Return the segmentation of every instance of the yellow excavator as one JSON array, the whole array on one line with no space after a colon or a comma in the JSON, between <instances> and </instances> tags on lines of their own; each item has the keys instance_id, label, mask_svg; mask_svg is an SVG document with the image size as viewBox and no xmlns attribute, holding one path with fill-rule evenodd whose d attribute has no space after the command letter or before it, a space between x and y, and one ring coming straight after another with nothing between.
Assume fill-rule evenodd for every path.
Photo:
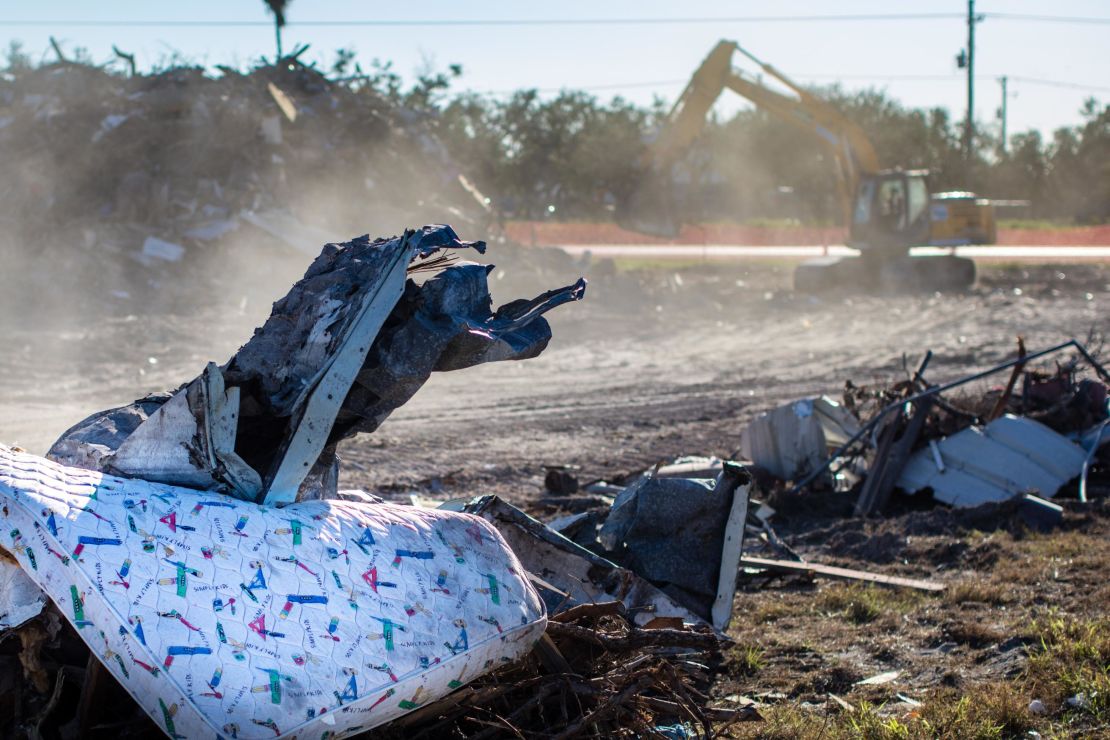
<instances>
[{"instance_id":1,"label":"yellow excavator","mask_svg":"<svg viewBox=\"0 0 1110 740\"><path fill-rule=\"evenodd\" d=\"M672 194L673 172L704 127L708 111L727 87L776 117L815 136L835 162L839 198L848 230L848 245L860 250L861 257L823 258L801 264L795 274L795 288L808 292L839 285L940 289L963 288L975 281L974 262L951 255L910 257L910 247L995 243L994 211L989 201L966 192L929 194L926 170L884 169L871 142L860 127L827 102L797 84L732 41L720 41L703 62L668 115L645 154L643 186L618 207L618 221L627 228L663 236L676 236L683 223ZM773 90L732 67L732 57L738 51L791 91L794 96Z\"/></svg>"}]
</instances>

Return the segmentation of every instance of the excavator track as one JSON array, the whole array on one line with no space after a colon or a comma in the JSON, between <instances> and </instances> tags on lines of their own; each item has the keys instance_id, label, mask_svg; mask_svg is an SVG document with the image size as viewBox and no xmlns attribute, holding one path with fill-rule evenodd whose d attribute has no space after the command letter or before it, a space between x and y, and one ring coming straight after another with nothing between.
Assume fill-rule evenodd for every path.
<instances>
[{"instance_id":1,"label":"excavator track","mask_svg":"<svg viewBox=\"0 0 1110 740\"><path fill-rule=\"evenodd\" d=\"M907 255L881 261L859 257L821 258L807 261L798 266L794 275L794 286L796 291L809 294L850 291L869 293L895 293L952 292L965 290L975 284L976 270L973 260L952 255L915 257Z\"/></svg>"}]
</instances>

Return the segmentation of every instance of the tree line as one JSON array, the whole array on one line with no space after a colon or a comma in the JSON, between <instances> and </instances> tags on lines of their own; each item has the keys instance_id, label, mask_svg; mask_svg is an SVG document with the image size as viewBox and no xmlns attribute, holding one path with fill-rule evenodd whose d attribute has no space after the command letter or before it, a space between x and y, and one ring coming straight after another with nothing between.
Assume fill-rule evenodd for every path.
<instances>
[{"instance_id":1,"label":"tree line","mask_svg":"<svg viewBox=\"0 0 1110 740\"><path fill-rule=\"evenodd\" d=\"M605 100L584 91L567 90L550 97L525 88L505 97L454 91L463 70L457 65L423 74L407 87L389 63L374 62L364 71L351 50L340 49L326 73L333 83L382 97L438 137L456 167L490 197L493 208L505 218L611 220L616 207L645 181L645 146L669 111L667 103L658 97L651 105L637 105L618 96ZM969 190L996 200L1025 201L1029 205L1000 211L1000 218L1044 219L1072 225L1110 222L1110 108L1091 97L1077 113L1078 124L1057 129L1048 138L1033 130L1013 135L1001 143L993 126L978 125L970 159L964 156L960 124L945 108L909 108L881 89L850 91L834 84L812 90L858 123L870 138L884 166L929 170L932 191ZM834 164L812 137L757 109L744 109L727 118L710 118L675 174L689 221L789 221L815 225L839 223ZM30 60L15 43L7 54L7 73L31 66ZM90 64L87 53L78 49L70 63ZM175 54L169 66L188 65Z\"/></svg>"},{"instance_id":2,"label":"tree line","mask_svg":"<svg viewBox=\"0 0 1110 740\"><path fill-rule=\"evenodd\" d=\"M459 70L422 77L407 91L386 67L371 76L375 90L425 114L460 168L490 195L496 206L512 218L611 219L614 205L636 188L644 176L644 147L669 109L661 99L642 107L617 96L607 101L585 92L570 90L546 98L534 90L520 90L504 98L450 91ZM1078 124L1058 129L1047 139L1035 130L1012 134L1004 146L993 126L978 124L970 161L963 152L961 122L943 108L910 108L880 89L849 91L837 85L812 89L864 128L884 166L929 170L932 191L969 190L993 199L1029 203L1001 210L1000 217L1084 224L1110 222L1110 107L1090 98L1077 113ZM785 125L759 109L744 109L725 119L711 118L683 162L677 177L691 219L709 221L795 220L810 224L836 224L840 217L833 164L812 136Z\"/></svg>"}]
</instances>

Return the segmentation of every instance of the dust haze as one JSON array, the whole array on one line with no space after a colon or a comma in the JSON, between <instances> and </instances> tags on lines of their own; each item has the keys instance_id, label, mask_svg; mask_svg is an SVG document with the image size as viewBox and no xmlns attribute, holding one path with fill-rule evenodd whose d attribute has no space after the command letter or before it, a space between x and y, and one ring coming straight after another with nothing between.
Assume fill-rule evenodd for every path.
<instances>
[{"instance_id":1,"label":"dust haze","mask_svg":"<svg viewBox=\"0 0 1110 740\"><path fill-rule=\"evenodd\" d=\"M571 282L583 273L591 282L586 301L553 317L555 341L539 360L438 375L376 435L348 446L352 482L385 488L458 467L488 483L487 456L532 475L546 461L606 467L696 451L728 453L745 418L791 395L834 391L845 378L898 371L901 356L931 349L964 367L996 360L1020 331L1031 345L1106 327L1107 272L1104 265L988 271L970 296L798 296L790 290L792 264L770 262L622 266L513 244L444 146L428 117L386 100L368 85L335 83L298 63L211 76L187 67L130 76L75 63L11 69L0 82L0 156L2 160L0 322L6 348L0 355L0 426L6 439L41 454L64 429L94 411L181 384L209 362L228 358L304 270L324 242L364 234L385 237L424 223L451 223L463 237L488 239L495 302Z\"/></svg>"}]
</instances>

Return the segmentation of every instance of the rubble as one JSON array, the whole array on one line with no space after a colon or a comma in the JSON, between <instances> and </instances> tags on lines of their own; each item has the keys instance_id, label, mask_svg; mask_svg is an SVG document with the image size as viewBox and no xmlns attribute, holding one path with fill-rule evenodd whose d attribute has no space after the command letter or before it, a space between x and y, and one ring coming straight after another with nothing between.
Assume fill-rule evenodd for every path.
<instances>
[{"instance_id":1,"label":"rubble","mask_svg":"<svg viewBox=\"0 0 1110 740\"><path fill-rule=\"evenodd\" d=\"M751 475L734 463L725 463L721 473L714 479L644 477L619 494L598 533L598 541L612 558L653 583L662 584L665 591L701 615L711 614L711 623L723 631L730 619L737 571L748 512Z\"/></svg>"},{"instance_id":2,"label":"rubble","mask_svg":"<svg viewBox=\"0 0 1110 740\"><path fill-rule=\"evenodd\" d=\"M933 355L930 351L910 380L887 389L863 389L847 384L844 407L863 416L865 407L874 407L855 432L817 465L798 477L789 490L794 494L816 484L834 467L860 477L855 513L863 517L881 511L895 486L909 493L928 489L936 500L955 506L976 506L986 502L1007 500L1032 492L1050 499L1062 486L1083 473L1085 463L1102 443L1101 432L1110 416L1107 389L1110 373L1075 339L1029 354L1021 341L1017 358L937 386L926 381L924 373ZM1006 370L1012 370L1008 385L983 397L953 401L942 395ZM1050 374L1037 369L1026 369L1033 360L1067 351L1074 350L1077 356ZM1095 378L1079 378L1079 362L1085 362ZM1022 394L1012 392L1019 377L1022 381ZM862 467L859 460L869 453L870 461ZM791 481L793 476L783 474L779 480Z\"/></svg>"},{"instance_id":3,"label":"rubble","mask_svg":"<svg viewBox=\"0 0 1110 740\"><path fill-rule=\"evenodd\" d=\"M499 498L490 496L458 504L457 510L477 515L488 521L496 527L520 559L524 568L536 578L535 582L551 614L557 614L562 610L600 602L617 602L623 604L633 624L645 627L658 620L677 620L697 625L708 626L708 613L700 615L631 571L573 542Z\"/></svg>"},{"instance_id":4,"label":"rubble","mask_svg":"<svg viewBox=\"0 0 1110 740\"><path fill-rule=\"evenodd\" d=\"M0 446L0 499L17 567L6 561L1 569L16 626L36 619L45 602L34 585L46 593L93 652L89 672L100 662L170 737L231 733L249 720L281 736L324 725L332 732L365 730L395 718L527 653L543 631L546 611L522 568L495 530L469 515L395 505L338 492L336 446L341 439L373 429L414 394L433 372L537 356L552 337L544 312L584 295L585 281L492 310L484 265L455 262L445 249L484 249L483 242L462 242L449 226L435 225L386 239L329 244L253 337L222 367L210 362L200 376L176 390L95 414L66 432L45 460ZM257 670L269 675L267 698L226 693L219 686L249 687L258 681ZM27 674L42 678L31 645ZM393 571L379 575L379 560L391 553ZM192 677L211 675L206 694ZM369 622L359 617L361 607L372 605ZM305 618L284 621L303 606ZM406 558L418 564L402 571Z\"/></svg>"},{"instance_id":5,"label":"rubble","mask_svg":"<svg viewBox=\"0 0 1110 740\"><path fill-rule=\"evenodd\" d=\"M6 229L0 244L9 268L3 286L16 304L33 295L41 312L57 305L69 315L180 309L198 304L200 295L210 302L238 301L247 286L216 265L249 258L293 270L300 255L316 256L320 244L343 238L357 228L383 232L399 223L451 222L484 232L494 225L486 198L453 163L435 133L435 121L381 92L370 76L332 77L292 56L242 72L224 66L213 76L193 67L172 67L156 73L117 74L105 68L68 62L12 70L0 79L0 155L7 175L0 211ZM537 283L524 278L557 263L564 272L571 269L571 259L557 250L531 250L526 259L507 248L500 261L518 283Z\"/></svg>"}]
</instances>

